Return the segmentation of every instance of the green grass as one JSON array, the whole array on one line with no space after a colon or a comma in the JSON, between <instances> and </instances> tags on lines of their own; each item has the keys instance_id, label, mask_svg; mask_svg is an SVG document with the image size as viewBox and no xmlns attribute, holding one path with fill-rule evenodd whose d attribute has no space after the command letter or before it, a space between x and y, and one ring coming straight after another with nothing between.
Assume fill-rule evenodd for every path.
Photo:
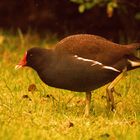
<instances>
[{"instance_id":1,"label":"green grass","mask_svg":"<svg viewBox=\"0 0 140 140\"><path fill-rule=\"evenodd\" d=\"M0 35L0 139L3 140L73 140L115 140L138 140L140 137L140 75L140 69L129 72L127 77L125 78L116 86L116 90L121 93L121 97L115 95L115 101L117 105L117 108L115 113L108 114L106 109L105 86L95 91L93 91L91 107L91 114L89 118L84 118L83 116L85 103L84 102L85 97L84 93L80 93L57 89L50 87L46 85L40 80L35 72L31 69L27 68L18 70L18 71L14 69L15 66L23 56L24 51L28 48L38 45L42 47L51 47L53 42L56 40L55 36L51 42L50 37L45 39L41 39L36 35L27 34L23 36L19 30L19 33L14 35L12 34L1 32ZM37 89L33 92L28 91L28 87L32 84L35 84ZM28 98L23 98L26 94Z\"/></svg>"}]
</instances>

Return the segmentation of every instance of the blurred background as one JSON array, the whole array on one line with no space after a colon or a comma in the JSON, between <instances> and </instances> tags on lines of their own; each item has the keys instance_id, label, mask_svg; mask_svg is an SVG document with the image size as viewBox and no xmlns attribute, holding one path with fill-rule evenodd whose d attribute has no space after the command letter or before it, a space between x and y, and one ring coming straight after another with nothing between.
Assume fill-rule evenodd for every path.
<instances>
[{"instance_id":1,"label":"blurred background","mask_svg":"<svg viewBox=\"0 0 140 140\"><path fill-rule=\"evenodd\" d=\"M34 0L1 0L0 5L0 26L1 30L9 30L15 32L19 29L24 33L28 32L29 30L34 31L38 33L43 36L49 33L57 35L58 38L62 38L71 34L84 33L88 33L93 34L100 35L109 39L115 42L122 43L136 42L140 42L140 0L81 0Z\"/></svg>"}]
</instances>

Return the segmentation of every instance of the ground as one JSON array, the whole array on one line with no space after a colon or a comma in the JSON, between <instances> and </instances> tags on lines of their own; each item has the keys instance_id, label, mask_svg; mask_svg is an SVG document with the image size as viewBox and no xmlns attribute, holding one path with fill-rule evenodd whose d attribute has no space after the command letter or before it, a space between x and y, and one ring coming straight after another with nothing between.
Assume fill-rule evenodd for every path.
<instances>
[{"instance_id":1,"label":"ground","mask_svg":"<svg viewBox=\"0 0 140 140\"><path fill-rule=\"evenodd\" d=\"M116 109L115 113L108 113L106 106L106 101L105 86L99 89L92 92L91 115L87 118L83 117L85 104L85 94L81 93L58 89L50 87L46 85L40 80L35 71L29 68L17 70L14 69L15 66L19 61L22 57L24 52L27 48L32 47L38 45L45 47L52 47L55 40L55 36L53 39L46 37L46 39L41 39L35 34L30 34L22 35L19 29L18 34L4 33L6 32L0 32L0 131L0 139L3 140L50 140L72 140L99 140L138 140L140 137L140 69L134 70L128 73L128 75L116 86L116 90L121 94L121 96L115 95Z\"/></svg>"}]
</instances>

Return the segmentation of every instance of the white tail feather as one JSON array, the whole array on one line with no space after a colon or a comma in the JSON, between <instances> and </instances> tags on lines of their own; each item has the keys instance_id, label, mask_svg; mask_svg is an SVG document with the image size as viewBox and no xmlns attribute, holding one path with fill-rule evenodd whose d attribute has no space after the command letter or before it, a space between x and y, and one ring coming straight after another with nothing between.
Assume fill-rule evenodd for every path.
<instances>
[{"instance_id":1,"label":"white tail feather","mask_svg":"<svg viewBox=\"0 0 140 140\"><path fill-rule=\"evenodd\" d=\"M131 65L133 67L135 67L140 66L140 62L130 60L129 58L128 61Z\"/></svg>"}]
</instances>

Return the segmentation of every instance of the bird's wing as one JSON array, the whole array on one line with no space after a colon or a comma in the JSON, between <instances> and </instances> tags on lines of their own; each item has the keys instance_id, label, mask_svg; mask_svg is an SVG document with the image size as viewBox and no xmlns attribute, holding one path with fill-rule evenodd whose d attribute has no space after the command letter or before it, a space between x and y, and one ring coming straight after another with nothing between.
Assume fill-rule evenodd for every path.
<instances>
[{"instance_id":1,"label":"bird's wing","mask_svg":"<svg viewBox=\"0 0 140 140\"><path fill-rule=\"evenodd\" d=\"M123 55L127 53L127 51L128 51L126 47L121 47L121 45L117 44L107 40L104 38L98 36L92 35L82 34L80 35L73 35L65 38L56 44L55 49L59 52L66 53L74 55L79 55L77 56L82 57L88 59L94 60L104 64L109 65L114 63L120 59Z\"/></svg>"}]
</instances>

